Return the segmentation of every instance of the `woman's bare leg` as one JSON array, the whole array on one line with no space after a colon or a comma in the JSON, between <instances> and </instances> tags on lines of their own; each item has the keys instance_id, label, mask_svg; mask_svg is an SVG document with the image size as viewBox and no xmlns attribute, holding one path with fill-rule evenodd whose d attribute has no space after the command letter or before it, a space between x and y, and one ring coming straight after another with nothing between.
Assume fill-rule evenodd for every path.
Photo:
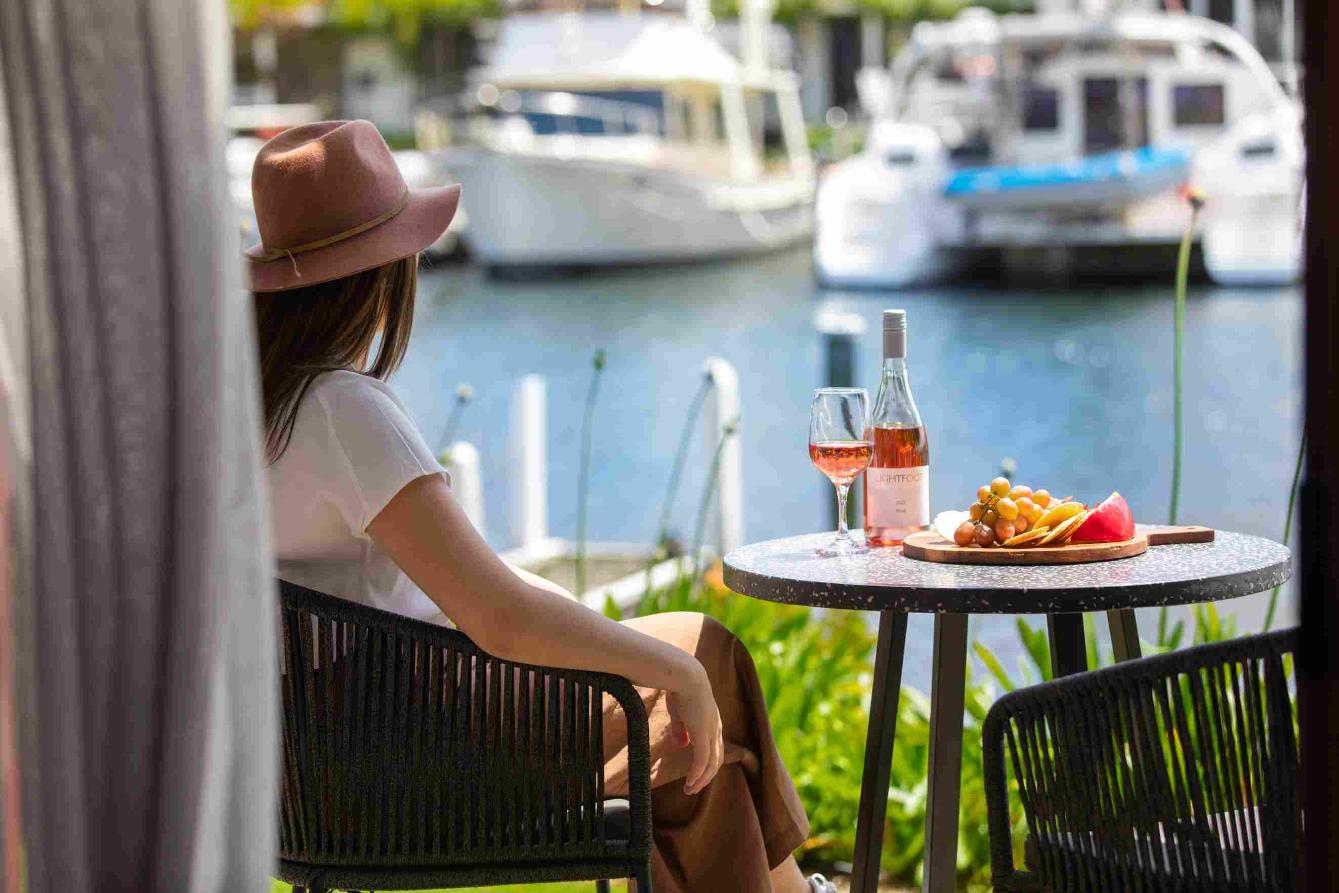
<instances>
[{"instance_id":1,"label":"woman's bare leg","mask_svg":"<svg viewBox=\"0 0 1339 893\"><path fill-rule=\"evenodd\" d=\"M793 856L787 859L771 871L770 875L775 893L809 893L810 889L808 882L800 870Z\"/></svg>"}]
</instances>

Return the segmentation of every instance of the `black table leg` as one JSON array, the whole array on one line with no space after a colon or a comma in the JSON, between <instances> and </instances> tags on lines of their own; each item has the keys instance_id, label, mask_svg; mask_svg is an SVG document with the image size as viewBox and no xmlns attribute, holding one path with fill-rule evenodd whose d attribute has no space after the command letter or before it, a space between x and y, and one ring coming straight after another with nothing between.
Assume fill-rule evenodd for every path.
<instances>
[{"instance_id":1,"label":"black table leg","mask_svg":"<svg viewBox=\"0 0 1339 893\"><path fill-rule=\"evenodd\" d=\"M884 830L906 634L907 614L884 610L880 615L869 722L860 797L851 888L852 893L874 893L877 889Z\"/></svg>"},{"instance_id":2,"label":"black table leg","mask_svg":"<svg viewBox=\"0 0 1339 893\"><path fill-rule=\"evenodd\" d=\"M1135 612L1132 608L1107 610L1107 615L1115 662L1122 662L1142 657Z\"/></svg>"},{"instance_id":3,"label":"black table leg","mask_svg":"<svg viewBox=\"0 0 1339 893\"><path fill-rule=\"evenodd\" d=\"M1082 613L1059 613L1047 615L1047 624L1050 646L1053 677L1057 678L1087 670L1087 657Z\"/></svg>"},{"instance_id":4,"label":"black table leg","mask_svg":"<svg viewBox=\"0 0 1339 893\"><path fill-rule=\"evenodd\" d=\"M956 862L960 798L962 745L967 654L968 614L935 614L934 629L927 800L925 832L925 859L922 888L923 893L953 893L956 889Z\"/></svg>"}]
</instances>

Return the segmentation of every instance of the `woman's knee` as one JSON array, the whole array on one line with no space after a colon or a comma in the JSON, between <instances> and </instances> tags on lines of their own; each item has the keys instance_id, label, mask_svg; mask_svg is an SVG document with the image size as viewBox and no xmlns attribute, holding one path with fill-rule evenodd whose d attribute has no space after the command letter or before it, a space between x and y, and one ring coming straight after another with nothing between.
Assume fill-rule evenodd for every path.
<instances>
[{"instance_id":1,"label":"woman's knee","mask_svg":"<svg viewBox=\"0 0 1339 893\"><path fill-rule=\"evenodd\" d=\"M729 655L738 647L742 647L737 638L724 624L711 615L693 612L684 612L682 616L696 628L697 656L703 660L709 655Z\"/></svg>"},{"instance_id":2,"label":"woman's knee","mask_svg":"<svg viewBox=\"0 0 1339 893\"><path fill-rule=\"evenodd\" d=\"M740 656L748 657L746 648L728 627L712 616L704 614L693 614L693 619L698 625L697 645L693 652L711 678L713 688L720 694L727 690L734 690Z\"/></svg>"},{"instance_id":3,"label":"woman's knee","mask_svg":"<svg viewBox=\"0 0 1339 893\"><path fill-rule=\"evenodd\" d=\"M731 631L722 623L709 615L696 612L669 612L660 614L648 615L624 622L632 628L693 654L707 671L713 682L713 687L725 677L734 674L736 661L743 646Z\"/></svg>"}]
</instances>

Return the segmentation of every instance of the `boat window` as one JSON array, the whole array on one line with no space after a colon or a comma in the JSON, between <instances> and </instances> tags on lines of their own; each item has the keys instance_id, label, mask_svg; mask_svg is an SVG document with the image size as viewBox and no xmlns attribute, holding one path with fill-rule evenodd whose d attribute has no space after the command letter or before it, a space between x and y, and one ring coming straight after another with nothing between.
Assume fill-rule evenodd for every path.
<instances>
[{"instance_id":1,"label":"boat window","mask_svg":"<svg viewBox=\"0 0 1339 893\"><path fill-rule=\"evenodd\" d=\"M955 63L955 59L946 55L938 60L934 70L934 76L939 80L946 82L960 82L964 79L958 67Z\"/></svg>"},{"instance_id":2,"label":"boat window","mask_svg":"<svg viewBox=\"0 0 1339 893\"><path fill-rule=\"evenodd\" d=\"M1225 93L1223 84L1179 84L1173 86L1173 115L1174 125L1178 127L1191 126L1222 126L1225 122Z\"/></svg>"},{"instance_id":3,"label":"boat window","mask_svg":"<svg viewBox=\"0 0 1339 893\"><path fill-rule=\"evenodd\" d=\"M897 148L888 151L885 155L885 163L891 167L900 167L909 166L915 163L916 157L914 150L903 148Z\"/></svg>"},{"instance_id":4,"label":"boat window","mask_svg":"<svg viewBox=\"0 0 1339 893\"><path fill-rule=\"evenodd\" d=\"M577 134L594 136L640 134L665 135L665 95L659 91L542 91L518 90L518 98L511 108L503 108L504 112L518 114L525 118L536 135Z\"/></svg>"},{"instance_id":5,"label":"boat window","mask_svg":"<svg viewBox=\"0 0 1339 893\"><path fill-rule=\"evenodd\" d=\"M954 165L965 166L984 166L990 163L992 159L992 150L988 131L983 128L979 128L960 143L949 148L949 158Z\"/></svg>"},{"instance_id":6,"label":"boat window","mask_svg":"<svg viewBox=\"0 0 1339 893\"><path fill-rule=\"evenodd\" d=\"M1277 147L1275 142L1271 140L1261 140L1243 145L1240 150L1241 157L1245 159L1252 159L1273 158L1277 153Z\"/></svg>"},{"instance_id":7,"label":"boat window","mask_svg":"<svg viewBox=\"0 0 1339 893\"><path fill-rule=\"evenodd\" d=\"M1022 126L1025 131L1037 131L1056 130L1059 125L1059 91L1053 88L1043 87L1030 84L1024 87L1023 92Z\"/></svg>"},{"instance_id":8,"label":"boat window","mask_svg":"<svg viewBox=\"0 0 1339 893\"><path fill-rule=\"evenodd\" d=\"M1084 149L1087 154L1097 154L1148 145L1148 81L1146 77L1118 78L1095 77L1083 81Z\"/></svg>"},{"instance_id":9,"label":"boat window","mask_svg":"<svg viewBox=\"0 0 1339 893\"><path fill-rule=\"evenodd\" d=\"M755 114L750 114L750 123L753 128L756 147L762 151L764 159L768 162L778 164L789 161L782 125L781 101L779 95L770 91L758 95L758 102L754 109L761 112L760 120L755 120Z\"/></svg>"}]
</instances>

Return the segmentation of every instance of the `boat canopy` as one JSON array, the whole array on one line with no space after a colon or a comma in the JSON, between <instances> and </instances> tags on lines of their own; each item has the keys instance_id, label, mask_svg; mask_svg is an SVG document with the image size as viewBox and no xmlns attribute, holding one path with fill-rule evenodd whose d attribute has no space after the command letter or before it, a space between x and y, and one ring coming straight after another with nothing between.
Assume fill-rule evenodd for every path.
<instances>
[{"instance_id":1,"label":"boat canopy","mask_svg":"<svg viewBox=\"0 0 1339 893\"><path fill-rule=\"evenodd\" d=\"M762 81L750 76L743 66L712 37L685 21L668 15L629 16L611 13L541 13L509 17L502 28L488 64L474 72L472 81L515 89L621 89L664 86L673 83L770 88L787 73L770 71Z\"/></svg>"},{"instance_id":2,"label":"boat canopy","mask_svg":"<svg viewBox=\"0 0 1339 893\"><path fill-rule=\"evenodd\" d=\"M1241 34L1231 27L1204 17L1181 13L1122 11L1098 17L1063 12L1042 15L1012 14L997 16L986 9L968 8L948 22L919 22L913 29L910 43L894 62L892 72L894 79L903 78L925 57L954 48L972 46L984 48L999 44L1023 47L1094 40L1164 45L1211 44L1235 58L1250 71L1276 107L1288 104L1287 95L1257 50Z\"/></svg>"}]
</instances>

